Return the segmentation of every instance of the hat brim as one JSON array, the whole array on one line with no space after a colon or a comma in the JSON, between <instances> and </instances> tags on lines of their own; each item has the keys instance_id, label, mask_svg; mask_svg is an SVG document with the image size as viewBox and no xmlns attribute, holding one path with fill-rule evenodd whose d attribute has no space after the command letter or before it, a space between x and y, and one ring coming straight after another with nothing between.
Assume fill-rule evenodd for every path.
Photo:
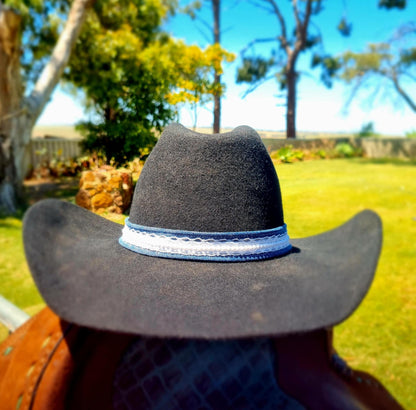
<instances>
[{"instance_id":1,"label":"hat brim","mask_svg":"<svg viewBox=\"0 0 416 410\"><path fill-rule=\"evenodd\" d=\"M99 329L165 337L220 338L279 335L311 330L334 325L342 321L354 311L366 294L372 281L381 247L382 230L380 218L373 211L363 211L342 226L319 235L291 240L293 251L284 257L252 262L203 262L166 259L142 255L123 248L118 242L122 227L75 205L57 200L45 200L33 206L26 214L24 222L24 244L29 267L39 290L48 305L62 318L80 325Z\"/></svg>"}]
</instances>

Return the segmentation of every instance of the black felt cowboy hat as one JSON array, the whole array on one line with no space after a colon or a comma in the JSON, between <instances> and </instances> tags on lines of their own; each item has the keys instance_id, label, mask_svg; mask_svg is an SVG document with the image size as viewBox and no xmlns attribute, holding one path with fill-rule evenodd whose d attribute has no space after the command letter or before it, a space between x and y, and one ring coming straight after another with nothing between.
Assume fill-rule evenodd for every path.
<instances>
[{"instance_id":1,"label":"black felt cowboy hat","mask_svg":"<svg viewBox=\"0 0 416 410\"><path fill-rule=\"evenodd\" d=\"M129 218L123 227L72 204L55 200L46 200L35 205L27 212L24 222L24 241L27 260L36 283L47 304L61 317L75 323L95 328L157 336L203 338L221 338L280 335L326 327L340 322L350 315L362 300L372 281L381 246L381 224L378 216L370 211L362 212L340 227L318 235L300 239L289 239L284 222L280 189L274 166L258 134L249 127L239 127L228 133L212 135L198 134L175 123L166 128L145 164L136 188Z\"/></svg>"}]
</instances>

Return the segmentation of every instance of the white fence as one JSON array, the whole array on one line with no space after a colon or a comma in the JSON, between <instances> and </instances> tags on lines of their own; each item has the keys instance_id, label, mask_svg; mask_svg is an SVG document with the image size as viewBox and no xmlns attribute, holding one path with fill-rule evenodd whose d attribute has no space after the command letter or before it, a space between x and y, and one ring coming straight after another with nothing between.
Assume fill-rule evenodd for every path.
<instances>
[{"instance_id":1,"label":"white fence","mask_svg":"<svg viewBox=\"0 0 416 410\"><path fill-rule=\"evenodd\" d=\"M48 162L54 159L59 160L66 160L79 157L83 154L80 145L80 139L70 139L47 137L45 138L36 138L32 139L30 145L31 167L35 168L43 163Z\"/></svg>"}]
</instances>

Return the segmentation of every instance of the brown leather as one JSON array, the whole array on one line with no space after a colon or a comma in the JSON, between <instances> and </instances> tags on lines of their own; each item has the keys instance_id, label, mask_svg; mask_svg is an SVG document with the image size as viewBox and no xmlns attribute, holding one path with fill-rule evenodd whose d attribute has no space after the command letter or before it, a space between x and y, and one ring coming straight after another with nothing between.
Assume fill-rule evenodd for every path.
<instances>
[{"instance_id":1,"label":"brown leather","mask_svg":"<svg viewBox=\"0 0 416 410\"><path fill-rule=\"evenodd\" d=\"M70 324L63 322L48 309L44 309L38 314L19 328L0 345L0 393L2 409L15 409L24 410L32 408L42 408L33 406L34 399L37 395L39 384L55 352L62 349L65 351L64 338L65 333L71 328ZM49 398L54 402L55 398L52 393ZM53 408L58 410L62 407L54 406ZM58 395L63 394L58 390Z\"/></svg>"},{"instance_id":2,"label":"brown leather","mask_svg":"<svg viewBox=\"0 0 416 410\"><path fill-rule=\"evenodd\" d=\"M357 409L364 410L395 410L402 409L401 405L396 401L379 381L367 373L353 370L345 366L335 364L333 358L335 353L332 342L332 330L327 329L279 338L275 342L278 354L277 382L285 392L297 400L308 409L324 410L328 409L349 410Z\"/></svg>"},{"instance_id":3,"label":"brown leather","mask_svg":"<svg viewBox=\"0 0 416 410\"><path fill-rule=\"evenodd\" d=\"M112 384L116 367L124 349L133 337L87 329L62 321L50 309L46 308L20 327L0 345L0 387L1 409L37 410L90 409L112 409Z\"/></svg>"},{"instance_id":4,"label":"brown leather","mask_svg":"<svg viewBox=\"0 0 416 410\"><path fill-rule=\"evenodd\" d=\"M113 384L114 375L124 350L135 336L98 331L77 326L60 320L50 309L46 308L18 329L0 345L0 387L1 409L37 410L92 409L112 410ZM332 330L320 330L314 332L284 337L275 339L278 361L276 375L278 383L283 390L306 408L321 410L331 409L348 410L353 409L392 410L403 409L400 405L378 381L367 373L353 370L333 360Z\"/></svg>"},{"instance_id":5,"label":"brown leather","mask_svg":"<svg viewBox=\"0 0 416 410\"><path fill-rule=\"evenodd\" d=\"M46 365L43 373L39 378L37 382L37 390L33 392L32 399L32 403L30 409L36 410L55 409L60 410L66 408L66 399L70 382L73 377L74 370L76 367L76 363L73 358L70 351L70 346L77 341L80 330L78 326L66 324L61 320L61 337L58 341L50 358ZM31 344L30 338L25 344ZM51 311L50 313L55 316Z\"/></svg>"}]
</instances>

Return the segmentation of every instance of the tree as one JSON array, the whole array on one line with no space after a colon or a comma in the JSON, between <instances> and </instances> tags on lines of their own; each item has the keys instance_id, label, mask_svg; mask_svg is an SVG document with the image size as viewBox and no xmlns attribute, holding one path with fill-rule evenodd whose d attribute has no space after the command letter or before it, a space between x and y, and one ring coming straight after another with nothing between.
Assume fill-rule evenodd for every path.
<instances>
[{"instance_id":1,"label":"tree","mask_svg":"<svg viewBox=\"0 0 416 410\"><path fill-rule=\"evenodd\" d=\"M392 88L416 114L416 101L406 89L405 84L416 84L416 47L412 47L404 50L395 50L395 47L390 43L379 43L377 44L369 44L364 52L356 53L349 51L343 54L339 59L341 67L337 75L343 81L352 86L352 91L349 97L346 105L348 106L359 91L367 85L373 88L372 97L374 98L381 93L390 97L395 94L387 92L388 88ZM377 81L377 78L387 81Z\"/></svg>"},{"instance_id":2,"label":"tree","mask_svg":"<svg viewBox=\"0 0 416 410\"><path fill-rule=\"evenodd\" d=\"M69 10L67 20L52 51L48 60L33 83L29 92L25 93L25 86L29 85L23 81L30 76L21 78L21 61L25 56L21 56L21 51L23 24L28 21L36 25L30 11L42 9L41 5L34 3L27 7L28 2L21 2L21 12L0 2L0 134L1 138L0 153L0 209L4 212L15 213L22 182L28 167L28 147L33 127L43 110L60 78L81 28L86 11L92 0L74 0ZM44 7L51 7L51 3Z\"/></svg>"},{"instance_id":3,"label":"tree","mask_svg":"<svg viewBox=\"0 0 416 410\"><path fill-rule=\"evenodd\" d=\"M200 17L197 17L197 13L202 7L202 1L197 0L191 3L183 10L190 15L192 19L198 19L205 27L212 36L212 40L209 36L204 35L212 45L214 49L220 50L221 38L221 0L206 0L205 3L209 4L212 10L213 19L212 21L212 25ZM213 115L213 133L220 133L221 117L221 98L224 92L225 86L221 83L222 65L217 63L213 67L213 77L212 98L214 102ZM236 58L233 54L225 52L224 57L225 61L232 62Z\"/></svg>"},{"instance_id":4,"label":"tree","mask_svg":"<svg viewBox=\"0 0 416 410\"><path fill-rule=\"evenodd\" d=\"M171 73L175 73L172 80L175 85L167 96L167 101L174 105L184 103L191 103L196 111L197 105L203 105L216 98L220 98L224 93L225 89L225 85L218 80L221 76L223 72L223 61L231 62L235 59L235 55L226 51L218 44L209 45L205 49L201 49L195 45L187 46L179 44L176 45L182 50L173 54L171 60L172 67L166 71ZM194 129L196 126L197 116L195 111L194 120ZM181 54L184 57L177 59L175 55ZM214 132L219 132L215 127ZM169 74L164 75L169 77ZM217 107L220 110L219 104ZM217 125L219 128L219 121Z\"/></svg>"},{"instance_id":5,"label":"tree","mask_svg":"<svg viewBox=\"0 0 416 410\"><path fill-rule=\"evenodd\" d=\"M212 0L213 20L213 24L214 44L220 44L220 0ZM214 92L214 110L213 133L220 133L221 109L221 94L218 92ZM216 69L214 72L214 84L218 86L221 84L221 74Z\"/></svg>"},{"instance_id":6,"label":"tree","mask_svg":"<svg viewBox=\"0 0 416 410\"><path fill-rule=\"evenodd\" d=\"M88 14L87 23L81 34L74 53L69 64L65 77L69 82L85 91L89 105L95 113L95 120L82 123L80 127L85 136L84 147L89 151L101 152L109 160L113 159L120 164L139 155L139 151L144 148L151 148L155 141L155 131L160 131L166 123L172 120L176 114L175 105L184 102L199 102L221 91L209 75L212 70L219 72L222 60L229 57L219 46L212 46L203 51L198 46L189 46L172 38L162 31L162 23L172 12L174 4L169 0L98 0Z\"/></svg>"},{"instance_id":7,"label":"tree","mask_svg":"<svg viewBox=\"0 0 416 410\"><path fill-rule=\"evenodd\" d=\"M407 90L407 86L414 86L416 82L416 46L412 45L411 38L416 36L416 22L411 22L398 29L391 39L385 42L369 44L363 52L357 52L347 51L338 57L338 69L333 74L353 88L346 104L347 107L362 88L372 91L371 95L372 99L376 98L379 94L391 96L398 94L411 110L416 113L416 100ZM389 9L394 8L403 9L407 6L405 0L380 0L379 7Z\"/></svg>"},{"instance_id":8,"label":"tree","mask_svg":"<svg viewBox=\"0 0 416 410\"><path fill-rule=\"evenodd\" d=\"M153 146L155 142L154 130L160 131L165 124L174 118L175 113L164 97L167 91L169 79L161 77L156 66L158 61L151 67L147 57L150 48L158 47L161 42L167 43L171 41L160 29L162 21L172 9L173 5L172 1L126 0L97 0L92 9L88 12L86 24L82 31L64 77L68 81L78 89L82 89L85 93L88 107L94 112L94 120L82 122L78 127L84 135L83 146L87 151L102 153L109 162L112 158L116 163L121 164L139 155L141 149ZM162 56L158 55L157 59L161 62Z\"/></svg>"},{"instance_id":9,"label":"tree","mask_svg":"<svg viewBox=\"0 0 416 410\"><path fill-rule=\"evenodd\" d=\"M286 91L286 132L287 138L296 138L296 87L299 74L295 68L300 54L320 44L321 40L319 32L314 34L310 34L311 18L322 11L322 0L291 0L292 15L294 28L293 33L289 32L287 19L283 14L278 0L258 0L254 3L276 17L279 33L276 37L255 39L248 45L242 54L242 65L238 68L237 83L251 83L250 92L265 81L276 77L281 89ZM259 43L274 43L270 58L266 59L261 56L247 56L247 51L252 50L253 46ZM271 76L267 75L272 68L276 69Z\"/></svg>"}]
</instances>

